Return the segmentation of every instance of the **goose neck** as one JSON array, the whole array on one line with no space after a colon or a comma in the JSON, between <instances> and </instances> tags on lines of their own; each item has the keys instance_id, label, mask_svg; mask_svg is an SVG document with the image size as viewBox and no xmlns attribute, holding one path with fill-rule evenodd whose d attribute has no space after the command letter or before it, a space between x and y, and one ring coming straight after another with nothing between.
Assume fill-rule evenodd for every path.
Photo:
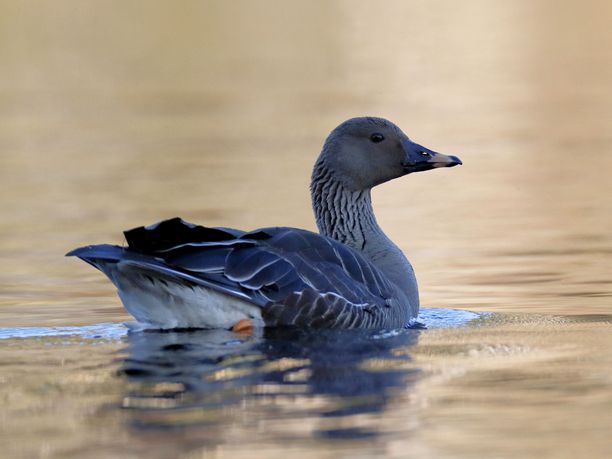
<instances>
[{"instance_id":1,"label":"goose neck","mask_svg":"<svg viewBox=\"0 0 612 459\"><path fill-rule=\"evenodd\" d=\"M360 251L364 249L365 242L373 237L382 235L382 231L377 223L372 206L370 189L353 191L349 189L339 180L333 174L324 164L318 164L313 171L311 190L312 203L317 225L320 233L339 241Z\"/></svg>"}]
</instances>

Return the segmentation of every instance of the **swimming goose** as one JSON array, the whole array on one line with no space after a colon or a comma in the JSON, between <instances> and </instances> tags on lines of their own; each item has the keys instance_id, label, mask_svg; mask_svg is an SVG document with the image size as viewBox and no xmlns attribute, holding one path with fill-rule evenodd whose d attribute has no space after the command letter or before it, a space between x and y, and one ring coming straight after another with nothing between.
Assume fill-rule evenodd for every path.
<instances>
[{"instance_id":1,"label":"swimming goose","mask_svg":"<svg viewBox=\"0 0 612 459\"><path fill-rule=\"evenodd\" d=\"M102 271L114 284L127 311L133 315L141 328L163 329L184 328L221 328L239 331L261 326L294 326L314 328L402 328L417 316L419 308L418 286L412 266L399 248L387 237L378 224L373 212L370 192L374 186L411 173L462 164L458 157L439 154L412 141L394 124L382 118L362 117L346 120L330 133L314 166L311 184L312 205L320 234L301 229L282 227L262 228L247 232L235 229L197 226L176 218L124 232L128 247L103 244L77 248L66 255L78 257Z\"/></svg>"}]
</instances>

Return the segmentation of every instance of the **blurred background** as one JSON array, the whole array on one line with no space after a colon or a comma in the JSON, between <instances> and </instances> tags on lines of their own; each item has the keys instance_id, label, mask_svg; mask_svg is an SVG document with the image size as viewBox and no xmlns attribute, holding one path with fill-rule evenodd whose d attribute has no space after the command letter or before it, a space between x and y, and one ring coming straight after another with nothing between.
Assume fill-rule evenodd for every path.
<instances>
[{"instance_id":1,"label":"blurred background","mask_svg":"<svg viewBox=\"0 0 612 459\"><path fill-rule=\"evenodd\" d=\"M5 325L92 323L127 318L106 278L76 260L62 257L70 248L90 243L123 243L122 230L175 216L205 225L249 228L278 225L315 229L308 190L311 168L330 129L351 116L372 115L390 118L415 140L435 150L461 156L464 167L413 175L384 185L373 192L379 222L412 260L420 281L423 305L492 310L562 313L603 313L611 311L612 191L612 3L605 1L312 1L97 1L0 1L0 254L5 268L0 274L0 324Z\"/></svg>"},{"instance_id":2,"label":"blurred background","mask_svg":"<svg viewBox=\"0 0 612 459\"><path fill-rule=\"evenodd\" d=\"M0 456L20 458L195 457L301 457L528 458L609 457L612 404L612 266L612 2L605 0L307 0L157 1L0 0L0 333L0 380ZM125 229L176 216L205 225L251 228L278 225L315 229L308 190L311 168L329 131L346 118L365 115L383 116L395 122L414 140L434 150L460 156L464 166L409 176L377 187L372 195L380 224L414 262L424 307L503 312L467 326L393 335L359 343L343 340L326 347L315 339L284 343L204 332L126 335L119 323L129 318L106 277L65 253L78 246L105 242L122 244ZM100 324L85 339L45 329L48 337L21 339L17 328ZM436 308L428 314L450 314Z\"/></svg>"}]
</instances>

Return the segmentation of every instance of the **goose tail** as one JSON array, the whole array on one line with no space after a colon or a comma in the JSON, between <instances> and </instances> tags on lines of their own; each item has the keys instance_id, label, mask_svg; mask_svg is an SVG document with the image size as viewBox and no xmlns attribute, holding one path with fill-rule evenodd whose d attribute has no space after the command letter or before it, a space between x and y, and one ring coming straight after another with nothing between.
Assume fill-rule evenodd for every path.
<instances>
[{"instance_id":1,"label":"goose tail","mask_svg":"<svg viewBox=\"0 0 612 459\"><path fill-rule=\"evenodd\" d=\"M240 292L210 280L195 278L186 273L175 270L153 257L139 254L127 248L113 245L102 244L82 247L71 251L65 256L76 256L104 273L116 287L120 298L126 309L137 321L136 329L166 329L221 328L230 329L242 321L247 321L256 327L264 326L260 307L249 300L249 297Z\"/></svg>"}]
</instances>

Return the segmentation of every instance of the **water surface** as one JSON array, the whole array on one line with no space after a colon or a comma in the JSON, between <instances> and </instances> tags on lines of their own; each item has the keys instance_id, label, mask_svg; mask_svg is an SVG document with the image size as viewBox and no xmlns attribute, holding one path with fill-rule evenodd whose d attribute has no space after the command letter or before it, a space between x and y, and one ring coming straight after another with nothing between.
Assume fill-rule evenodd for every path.
<instances>
[{"instance_id":1,"label":"water surface","mask_svg":"<svg viewBox=\"0 0 612 459\"><path fill-rule=\"evenodd\" d=\"M281 5L275 2L149 2L146 9L137 3L112 1L96 4L0 2L0 210L0 327L13 329L0 343L0 451L8 457L339 457L609 457L612 422L612 205L609 172L612 168L612 8L608 1L518 1L508 2L435 0L430 2L307 1ZM443 327L379 336L364 334L260 336L246 337L211 332L126 335L120 324L128 319L111 286L96 270L62 254L77 246L99 242L123 243L122 230L178 215L204 225L249 228L284 225L315 229L308 196L309 171L329 130L348 117L366 114L389 117L422 145L463 158L463 167L418 174L386 184L372 194L379 222L414 262L424 307L497 312L461 327ZM94 327L34 336L31 329L67 331L58 327ZM17 328L29 330L26 338L15 337Z\"/></svg>"}]
</instances>

